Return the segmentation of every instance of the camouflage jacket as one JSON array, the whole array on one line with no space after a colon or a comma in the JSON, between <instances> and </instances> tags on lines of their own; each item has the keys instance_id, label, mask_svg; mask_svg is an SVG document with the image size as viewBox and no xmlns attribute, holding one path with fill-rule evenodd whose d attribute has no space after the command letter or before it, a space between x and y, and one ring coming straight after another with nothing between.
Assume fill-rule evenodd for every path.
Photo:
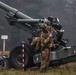
<instances>
[{"instance_id":1,"label":"camouflage jacket","mask_svg":"<svg viewBox=\"0 0 76 75\"><path fill-rule=\"evenodd\" d=\"M52 33L47 33L41 32L40 36L41 40L40 39L41 43L41 46L51 48L53 44L52 35Z\"/></svg>"}]
</instances>

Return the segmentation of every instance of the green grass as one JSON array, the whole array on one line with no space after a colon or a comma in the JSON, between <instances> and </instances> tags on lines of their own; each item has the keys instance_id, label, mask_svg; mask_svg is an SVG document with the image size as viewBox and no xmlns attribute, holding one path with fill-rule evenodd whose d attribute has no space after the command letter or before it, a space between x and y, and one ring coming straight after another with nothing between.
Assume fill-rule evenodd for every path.
<instances>
[{"instance_id":1,"label":"green grass","mask_svg":"<svg viewBox=\"0 0 76 75\"><path fill-rule=\"evenodd\" d=\"M32 71L28 71L27 69L27 71L15 70L11 71L11 70L6 71L8 70L4 70L0 71L0 75L76 75L76 72L72 70L64 70L56 69L52 69L54 70L49 70L45 73L40 73L39 70Z\"/></svg>"},{"instance_id":2,"label":"green grass","mask_svg":"<svg viewBox=\"0 0 76 75\"><path fill-rule=\"evenodd\" d=\"M40 73L39 70L34 70L36 71L32 70L33 71L28 70L24 71L18 70L12 70L14 71L10 70L2 70L0 71L0 75L76 75L76 72L72 70L68 69L70 70L64 70L60 69L62 70L58 69L51 69L53 70L49 70L45 73Z\"/></svg>"},{"instance_id":3,"label":"green grass","mask_svg":"<svg viewBox=\"0 0 76 75\"><path fill-rule=\"evenodd\" d=\"M40 73L39 69L38 68L36 69L27 69L26 71L20 70L8 69L10 70L0 70L0 75L76 75L76 63L71 63L73 64L68 64L60 66L61 67L50 69L50 67L46 73Z\"/></svg>"}]
</instances>

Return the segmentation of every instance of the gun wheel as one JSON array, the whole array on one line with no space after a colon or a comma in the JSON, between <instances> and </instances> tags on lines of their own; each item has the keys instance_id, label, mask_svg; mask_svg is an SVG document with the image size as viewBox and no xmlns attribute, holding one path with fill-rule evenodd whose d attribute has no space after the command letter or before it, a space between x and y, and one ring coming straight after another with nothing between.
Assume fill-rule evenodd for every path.
<instances>
[{"instance_id":1,"label":"gun wheel","mask_svg":"<svg viewBox=\"0 0 76 75\"><path fill-rule=\"evenodd\" d=\"M20 69L22 68L22 51L20 47L16 47L15 49L11 51L10 56L10 58L12 65L15 67L13 68ZM29 56L27 51L25 50L24 56L25 54L24 59L24 66L27 67L29 62L28 63L29 59Z\"/></svg>"}]
</instances>

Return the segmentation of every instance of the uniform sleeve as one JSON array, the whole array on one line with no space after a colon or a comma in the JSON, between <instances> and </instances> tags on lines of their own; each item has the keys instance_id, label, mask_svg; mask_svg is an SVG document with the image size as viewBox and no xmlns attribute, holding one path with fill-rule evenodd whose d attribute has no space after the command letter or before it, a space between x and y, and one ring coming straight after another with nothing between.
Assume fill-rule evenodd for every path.
<instances>
[{"instance_id":1,"label":"uniform sleeve","mask_svg":"<svg viewBox=\"0 0 76 75\"><path fill-rule=\"evenodd\" d=\"M47 44L50 40L52 38L48 37L44 40L44 44Z\"/></svg>"},{"instance_id":2,"label":"uniform sleeve","mask_svg":"<svg viewBox=\"0 0 76 75\"><path fill-rule=\"evenodd\" d=\"M39 37L35 37L32 41L30 45L32 46L37 42L38 38Z\"/></svg>"}]
</instances>

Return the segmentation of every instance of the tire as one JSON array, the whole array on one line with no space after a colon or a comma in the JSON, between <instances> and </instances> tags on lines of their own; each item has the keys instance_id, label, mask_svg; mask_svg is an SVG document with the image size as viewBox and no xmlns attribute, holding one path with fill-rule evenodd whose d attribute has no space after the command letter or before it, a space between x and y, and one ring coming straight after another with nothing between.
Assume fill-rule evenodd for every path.
<instances>
[{"instance_id":1,"label":"tire","mask_svg":"<svg viewBox=\"0 0 76 75\"><path fill-rule=\"evenodd\" d=\"M15 49L11 51L10 56L10 58L12 65L15 67L13 68L20 69L22 68L22 51L21 47L16 47ZM27 51L25 50L24 62L24 66L27 67L29 62L29 55Z\"/></svg>"}]
</instances>

